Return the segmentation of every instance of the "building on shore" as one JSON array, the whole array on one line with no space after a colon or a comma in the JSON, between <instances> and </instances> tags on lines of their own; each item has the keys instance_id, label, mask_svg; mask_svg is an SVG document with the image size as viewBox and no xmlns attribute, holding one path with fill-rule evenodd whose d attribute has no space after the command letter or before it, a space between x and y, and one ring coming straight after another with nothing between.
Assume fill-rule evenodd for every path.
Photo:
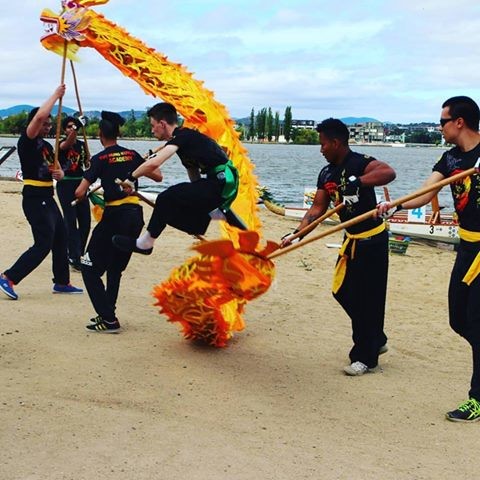
<instances>
[{"instance_id":1,"label":"building on shore","mask_svg":"<svg viewBox=\"0 0 480 480\"><path fill-rule=\"evenodd\" d=\"M385 142L385 130L383 124L380 122L366 122L364 123L357 123L348 126L350 134L350 141L357 143L368 143Z\"/></svg>"},{"instance_id":2,"label":"building on shore","mask_svg":"<svg viewBox=\"0 0 480 480\"><path fill-rule=\"evenodd\" d=\"M303 129L314 130L316 126L316 122L313 120L304 120L292 119L291 123L292 129Z\"/></svg>"}]
</instances>

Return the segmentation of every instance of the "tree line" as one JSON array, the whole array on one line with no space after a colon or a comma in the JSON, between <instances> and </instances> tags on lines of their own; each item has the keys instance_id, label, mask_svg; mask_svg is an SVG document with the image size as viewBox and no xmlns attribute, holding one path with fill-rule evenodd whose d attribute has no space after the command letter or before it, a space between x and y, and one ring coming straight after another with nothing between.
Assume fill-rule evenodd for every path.
<instances>
[{"instance_id":1,"label":"tree line","mask_svg":"<svg viewBox=\"0 0 480 480\"><path fill-rule=\"evenodd\" d=\"M270 107L261 108L257 113L253 107L247 120L236 122L235 128L242 141L257 142L279 142L281 136L288 143L315 145L319 143L318 133L314 130L301 128L292 128L292 107L287 105L282 121L278 111L274 113ZM132 109L125 117L126 122L121 128L121 136L131 138L153 138L149 119L146 112L139 118L135 117L135 113ZM386 133L393 134L404 134L404 142L409 143L437 144L441 143L441 133L437 131L429 132L423 129L418 131L413 124L410 129L403 129L393 126L386 127ZM28 112L23 112L0 119L0 134L19 135L26 126ZM96 138L98 134L100 118L89 116L86 128L86 135L91 138ZM53 128L51 132L51 137L55 137L57 129ZM66 117L66 113L62 113L62 118Z\"/></svg>"},{"instance_id":2,"label":"tree line","mask_svg":"<svg viewBox=\"0 0 480 480\"><path fill-rule=\"evenodd\" d=\"M149 118L146 113L139 118L135 117L134 109L125 118L126 122L121 128L121 135L125 137L138 138L153 138L151 131L151 127ZM0 120L0 134L20 135L22 131L26 128L28 112L22 112L20 113L11 115ZM89 117L85 129L86 135L91 138L96 138L98 135L100 118L96 117ZM50 134L53 138L56 134L56 129L55 124ZM62 120L69 115L61 113Z\"/></svg>"},{"instance_id":3,"label":"tree line","mask_svg":"<svg viewBox=\"0 0 480 480\"><path fill-rule=\"evenodd\" d=\"M240 135L240 140L266 142L278 142L282 135L288 143L291 139L292 127L292 115L291 106L287 106L284 113L283 121L280 120L280 115L278 111L273 113L271 107L267 107L261 108L256 114L254 108L251 109L249 120L245 122L237 121L236 128Z\"/></svg>"},{"instance_id":4,"label":"tree line","mask_svg":"<svg viewBox=\"0 0 480 480\"><path fill-rule=\"evenodd\" d=\"M282 135L287 142L294 141L302 136L301 132L296 131L302 129L292 129L292 113L291 106L287 106L285 110L283 120L280 120L280 115L278 111L273 113L271 107L261 109L257 112L252 108L248 122L236 122L235 129L239 134L241 140L265 142L278 142ZM121 134L124 137L135 138L152 138L150 121L146 113L137 119L132 109L126 117L126 122L121 128ZM20 113L11 115L0 120L0 134L4 134L19 135L26 126L28 114L26 111ZM93 138L97 138L100 118L94 117L88 117L88 121L86 127L86 136ZM52 138L56 135L55 127L51 132ZM68 114L62 113L62 120Z\"/></svg>"}]
</instances>

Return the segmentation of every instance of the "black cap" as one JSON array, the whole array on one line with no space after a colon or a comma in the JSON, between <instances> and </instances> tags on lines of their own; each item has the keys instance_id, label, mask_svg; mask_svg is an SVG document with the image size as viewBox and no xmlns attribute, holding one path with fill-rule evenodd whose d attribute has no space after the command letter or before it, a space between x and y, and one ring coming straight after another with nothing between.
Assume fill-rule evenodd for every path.
<instances>
[{"instance_id":1,"label":"black cap","mask_svg":"<svg viewBox=\"0 0 480 480\"><path fill-rule=\"evenodd\" d=\"M117 113L108 111L102 111L101 113L101 117L102 119L107 121L114 125L120 126L124 125L125 121L125 120L122 116Z\"/></svg>"},{"instance_id":2,"label":"black cap","mask_svg":"<svg viewBox=\"0 0 480 480\"><path fill-rule=\"evenodd\" d=\"M74 123L77 129L81 129L83 126L79 119L75 117L71 116L68 116L64 118L62 122L62 127L64 130L69 123Z\"/></svg>"}]
</instances>

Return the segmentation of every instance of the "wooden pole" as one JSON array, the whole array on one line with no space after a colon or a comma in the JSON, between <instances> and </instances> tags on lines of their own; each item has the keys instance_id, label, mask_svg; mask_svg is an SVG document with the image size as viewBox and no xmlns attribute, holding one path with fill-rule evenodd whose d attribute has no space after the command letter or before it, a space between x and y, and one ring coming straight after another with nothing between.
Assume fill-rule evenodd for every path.
<instances>
[{"instance_id":1,"label":"wooden pole","mask_svg":"<svg viewBox=\"0 0 480 480\"><path fill-rule=\"evenodd\" d=\"M358 216L334 226L323 232L310 238L276 251L268 256L269 259L275 258L283 255L314 241L318 240L341 230L349 227L377 215L377 209L373 209ZM432 191L439 190L444 186L453 183L458 180L462 179L473 174L478 173L478 169L474 167L434 183L421 188L415 192L399 198L390 202L392 208L402 204L403 203L416 198Z\"/></svg>"},{"instance_id":2,"label":"wooden pole","mask_svg":"<svg viewBox=\"0 0 480 480\"><path fill-rule=\"evenodd\" d=\"M78 108L80 116L83 116L83 112L81 104L78 86L75 70L74 66L74 62L70 59L70 63L75 89L75 93L76 95ZM90 154L88 146L87 138L86 134L85 125L82 130L83 130L83 137L85 146L85 150L87 158L87 162L86 165L88 168L88 166L90 162Z\"/></svg>"},{"instance_id":3,"label":"wooden pole","mask_svg":"<svg viewBox=\"0 0 480 480\"><path fill-rule=\"evenodd\" d=\"M63 98L62 96L59 100L57 115L56 139L55 143L54 162L54 169L59 170L61 167L59 161L59 149L61 130L61 118ZM64 42L64 46L62 62L61 77L60 83L62 86L65 82L65 69L66 65L67 51L68 42L65 38Z\"/></svg>"},{"instance_id":4,"label":"wooden pole","mask_svg":"<svg viewBox=\"0 0 480 480\"><path fill-rule=\"evenodd\" d=\"M316 228L316 226L331 216L338 212L344 207L344 203L340 203L340 204L333 208L327 211L321 216L311 223L299 231L292 236L291 240L295 240L297 238L302 237L306 235Z\"/></svg>"},{"instance_id":5,"label":"wooden pole","mask_svg":"<svg viewBox=\"0 0 480 480\"><path fill-rule=\"evenodd\" d=\"M84 199L80 200L81 199L75 199L71 202L71 206L75 206L76 205L82 201L88 199L89 196L103 187L101 186L103 185L99 184L87 192L87 193Z\"/></svg>"}]
</instances>

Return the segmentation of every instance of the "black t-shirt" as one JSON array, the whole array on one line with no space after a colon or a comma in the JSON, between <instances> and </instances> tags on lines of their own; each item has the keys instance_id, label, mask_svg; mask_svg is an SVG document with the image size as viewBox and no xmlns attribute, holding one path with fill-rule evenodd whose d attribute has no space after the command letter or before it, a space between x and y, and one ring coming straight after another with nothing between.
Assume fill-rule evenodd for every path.
<instances>
[{"instance_id":1,"label":"black t-shirt","mask_svg":"<svg viewBox=\"0 0 480 480\"><path fill-rule=\"evenodd\" d=\"M84 142L78 140L68 149L59 151L59 161L66 176L75 177L82 177L86 166L87 156ZM60 143L65 140L64 138Z\"/></svg>"},{"instance_id":2,"label":"black t-shirt","mask_svg":"<svg viewBox=\"0 0 480 480\"><path fill-rule=\"evenodd\" d=\"M182 164L187 168L196 167L204 174L216 166L227 163L229 159L226 154L218 144L211 138L195 130L187 128L176 128L173 133L173 138L166 143L178 146L177 154L181 160Z\"/></svg>"},{"instance_id":3,"label":"black t-shirt","mask_svg":"<svg viewBox=\"0 0 480 480\"><path fill-rule=\"evenodd\" d=\"M480 232L480 175L474 174L450 184L451 191L460 226L468 231ZM452 148L444 153L438 162L434 165L432 170L440 173L447 178L456 174L474 167L480 155L480 144L473 149L467 152L463 152L457 147Z\"/></svg>"},{"instance_id":4,"label":"black t-shirt","mask_svg":"<svg viewBox=\"0 0 480 480\"><path fill-rule=\"evenodd\" d=\"M38 137L30 139L27 135L25 130L19 138L17 145L23 178L25 180L48 181L52 181L51 169L54 162L54 150L51 144L42 138ZM53 187L49 188L43 187L38 187L30 185L25 185L23 189L23 195L30 196L30 195L53 196Z\"/></svg>"},{"instance_id":5,"label":"black t-shirt","mask_svg":"<svg viewBox=\"0 0 480 480\"><path fill-rule=\"evenodd\" d=\"M367 165L375 159L369 156L350 151L340 165L327 164L319 173L317 184L317 188L324 190L328 193L332 204L335 206L343 201L343 196L347 188L348 178L352 176L358 177L363 174ZM346 205L338 212L342 223L375 208L377 203L375 192L373 187L362 187L357 192L359 199L357 203ZM353 234L364 232L373 228L381 224L382 220L378 218L370 218L348 228L347 231Z\"/></svg>"},{"instance_id":6,"label":"black t-shirt","mask_svg":"<svg viewBox=\"0 0 480 480\"><path fill-rule=\"evenodd\" d=\"M91 158L90 167L84 174L84 178L93 184L99 177L104 191L104 200L108 202L125 198L127 195L120 186L115 183L116 178L123 180L140 165L144 162L144 159L134 150L123 147L119 145L108 147Z\"/></svg>"}]
</instances>

